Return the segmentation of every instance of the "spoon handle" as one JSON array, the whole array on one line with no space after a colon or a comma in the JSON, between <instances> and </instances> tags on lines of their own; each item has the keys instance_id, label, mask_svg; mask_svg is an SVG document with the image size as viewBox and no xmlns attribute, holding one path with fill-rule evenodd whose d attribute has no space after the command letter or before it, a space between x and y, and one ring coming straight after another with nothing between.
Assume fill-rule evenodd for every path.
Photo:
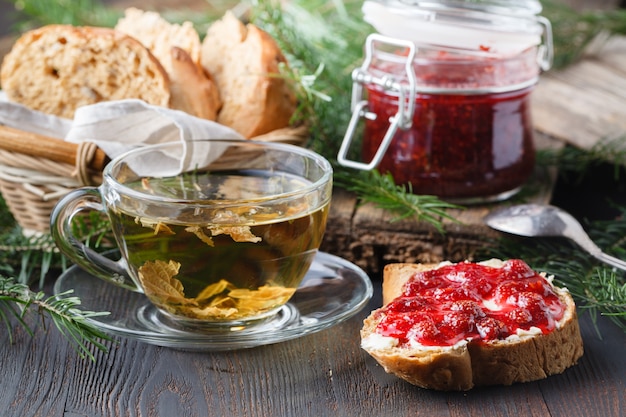
<instances>
[{"instance_id":1,"label":"spoon handle","mask_svg":"<svg viewBox=\"0 0 626 417\"><path fill-rule=\"evenodd\" d=\"M616 258L603 252L598 252L600 253L595 254L595 257L600 260L616 268L626 271L626 261Z\"/></svg>"},{"instance_id":2,"label":"spoon handle","mask_svg":"<svg viewBox=\"0 0 626 417\"><path fill-rule=\"evenodd\" d=\"M626 261L617 258L607 254L600 249L591 239L585 231L580 223L568 213L563 212L558 214L559 216L566 226L563 231L563 235L571 239L597 259L616 268L626 271Z\"/></svg>"}]
</instances>

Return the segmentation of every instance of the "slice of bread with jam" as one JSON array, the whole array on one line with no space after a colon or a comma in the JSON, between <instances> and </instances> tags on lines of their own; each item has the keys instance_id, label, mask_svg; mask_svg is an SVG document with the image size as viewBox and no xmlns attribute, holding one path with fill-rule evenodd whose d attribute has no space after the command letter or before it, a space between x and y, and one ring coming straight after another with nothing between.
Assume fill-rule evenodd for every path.
<instances>
[{"instance_id":1,"label":"slice of bread with jam","mask_svg":"<svg viewBox=\"0 0 626 417\"><path fill-rule=\"evenodd\" d=\"M361 346L384 367L386 371L420 387L438 390L468 390L476 386L502 385L539 380L560 373L577 362L584 352L574 301L566 289L557 288L544 274L537 273L521 260L491 260L480 263L461 262L457 264L443 263L438 265L416 264L390 264L385 267L383 279L383 307L374 311L365 319L361 334Z\"/></svg>"}]
</instances>

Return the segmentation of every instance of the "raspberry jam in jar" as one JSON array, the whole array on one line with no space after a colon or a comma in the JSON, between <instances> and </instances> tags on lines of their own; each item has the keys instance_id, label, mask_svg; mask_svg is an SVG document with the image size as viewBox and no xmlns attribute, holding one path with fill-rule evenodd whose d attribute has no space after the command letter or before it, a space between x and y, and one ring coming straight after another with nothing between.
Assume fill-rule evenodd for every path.
<instances>
[{"instance_id":1,"label":"raspberry jam in jar","mask_svg":"<svg viewBox=\"0 0 626 417\"><path fill-rule=\"evenodd\" d=\"M383 173L390 172L397 184L411 184L413 193L435 195L453 202L466 203L504 200L516 193L533 172L535 156L530 96L541 71L550 67L552 53L549 22L535 15L542 7L535 1L515 2L493 0L481 2L452 1L426 2L388 1L384 2L366 1L364 5L365 17L380 33L368 36L365 47L366 56L363 65L353 72L353 116L338 157L340 164L359 169L377 169ZM349 160L346 156L360 118L364 120L361 157L366 163ZM544 35L549 46L542 45Z\"/></svg>"}]
</instances>

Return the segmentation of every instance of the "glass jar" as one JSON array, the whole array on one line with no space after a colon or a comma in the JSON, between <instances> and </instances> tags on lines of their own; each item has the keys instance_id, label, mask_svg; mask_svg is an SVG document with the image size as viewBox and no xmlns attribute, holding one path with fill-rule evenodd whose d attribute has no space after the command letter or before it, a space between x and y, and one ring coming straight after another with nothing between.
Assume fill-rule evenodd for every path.
<instances>
[{"instance_id":1,"label":"glass jar","mask_svg":"<svg viewBox=\"0 0 626 417\"><path fill-rule=\"evenodd\" d=\"M530 95L541 71L550 68L552 58L550 22L535 14L542 9L537 1L475 1L387 2L366 1L363 8L366 20L380 32L368 36L365 46L365 59L362 66L353 71L352 118L338 156L339 163L345 166L391 173L398 184L410 183L414 193L435 195L450 201L465 203L503 200L516 193L531 175L534 165L533 129L530 111ZM362 157L367 163L350 160L346 157L361 118L364 119Z\"/></svg>"}]
</instances>

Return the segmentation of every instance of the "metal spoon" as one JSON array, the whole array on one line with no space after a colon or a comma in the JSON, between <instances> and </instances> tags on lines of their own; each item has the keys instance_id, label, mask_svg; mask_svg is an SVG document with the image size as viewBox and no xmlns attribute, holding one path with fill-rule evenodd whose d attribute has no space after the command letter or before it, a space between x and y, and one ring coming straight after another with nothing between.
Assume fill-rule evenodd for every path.
<instances>
[{"instance_id":1,"label":"metal spoon","mask_svg":"<svg viewBox=\"0 0 626 417\"><path fill-rule=\"evenodd\" d=\"M554 206L534 204L525 204L506 207L493 211L483 219L489 227L497 230L521 236L532 237L567 237L579 245L597 259L619 269L626 270L626 262L605 253L591 240L579 222L570 214Z\"/></svg>"}]
</instances>

